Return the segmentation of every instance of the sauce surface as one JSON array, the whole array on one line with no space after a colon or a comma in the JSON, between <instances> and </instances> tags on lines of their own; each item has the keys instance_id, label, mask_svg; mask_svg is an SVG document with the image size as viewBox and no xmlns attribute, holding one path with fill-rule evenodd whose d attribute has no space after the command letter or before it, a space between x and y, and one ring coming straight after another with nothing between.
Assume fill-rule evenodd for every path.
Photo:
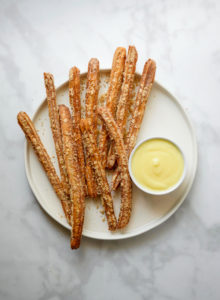
<instances>
[{"instance_id":1,"label":"sauce surface","mask_svg":"<svg viewBox=\"0 0 220 300\"><path fill-rule=\"evenodd\" d=\"M170 188L176 184L180 179L183 173L184 169L184 160L182 155L178 148L172 143L168 141L161 139L151 139L141 144L136 150L132 158L131 165L132 172L135 178L139 184L148 189L158 191L166 190Z\"/></svg>"}]
</instances>

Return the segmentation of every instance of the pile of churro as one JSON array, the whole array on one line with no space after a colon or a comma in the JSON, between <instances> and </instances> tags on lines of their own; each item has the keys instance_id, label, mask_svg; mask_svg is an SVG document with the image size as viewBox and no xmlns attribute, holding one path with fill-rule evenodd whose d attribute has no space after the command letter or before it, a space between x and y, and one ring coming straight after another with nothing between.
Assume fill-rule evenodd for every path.
<instances>
[{"instance_id":1,"label":"pile of churro","mask_svg":"<svg viewBox=\"0 0 220 300\"><path fill-rule=\"evenodd\" d=\"M129 46L128 51L122 47L118 47L114 53L108 88L104 105L99 99L99 60L93 57L88 63L88 67L85 102L85 117L81 118L82 106L82 100L80 94L80 70L76 67L71 68L69 74L69 98L70 110L65 104L57 105L55 88L53 75L49 73L44 73L44 79L46 91L49 117L60 173L59 177L53 164L29 116L24 112L19 112L17 118L19 124L28 140L31 144L57 196L60 200L66 218L71 227L70 245L73 250L79 248L82 234L86 201L86 197L96 198L100 197L104 208L109 230L113 231L124 228L128 224L132 209L132 186L128 168L128 158L135 145L144 114L147 101L151 92L156 70L156 63L149 58L144 66L134 103L134 107L129 119L129 111L128 106L133 93L136 64L138 56L135 46ZM120 186L121 192L121 200L119 216L116 218L111 190L115 191ZM107 168L113 171L111 184L107 178ZM101 122L101 126L97 125Z\"/></svg>"}]
</instances>

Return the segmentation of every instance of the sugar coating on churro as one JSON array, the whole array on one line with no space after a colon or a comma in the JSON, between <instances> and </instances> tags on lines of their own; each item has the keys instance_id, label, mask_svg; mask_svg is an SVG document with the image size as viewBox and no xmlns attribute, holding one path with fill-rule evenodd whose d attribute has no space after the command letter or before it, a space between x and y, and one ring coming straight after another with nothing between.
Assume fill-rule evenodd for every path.
<instances>
[{"instance_id":1,"label":"sugar coating on churro","mask_svg":"<svg viewBox=\"0 0 220 300\"><path fill-rule=\"evenodd\" d=\"M44 73L44 79L47 97L47 100L49 116L52 133L54 141L56 153L58 161L60 171L61 179L63 186L64 189L67 194L69 193L69 186L67 173L64 160L62 144L61 132L59 120L59 115L56 100L56 94L53 75L49 73Z\"/></svg>"},{"instance_id":2,"label":"sugar coating on churro","mask_svg":"<svg viewBox=\"0 0 220 300\"><path fill-rule=\"evenodd\" d=\"M93 58L89 60L87 77L86 94L86 101L85 103L86 107L85 111L86 110L85 114L87 118L91 119L93 129L96 141L97 141L97 104L98 100L99 82L99 61L95 58ZM87 185L88 195L93 198L97 197L98 193L98 189L96 181L93 170L91 168L90 158L87 155L87 151L86 154L86 164L85 173Z\"/></svg>"},{"instance_id":3,"label":"sugar coating on churro","mask_svg":"<svg viewBox=\"0 0 220 300\"><path fill-rule=\"evenodd\" d=\"M85 145L88 156L89 156L91 165L95 173L97 181L97 183L101 192L101 198L105 209L105 213L107 218L109 230L114 231L116 228L117 222L114 211L113 202L108 182L106 176L105 171L101 162L99 153L97 148L94 134L92 130L91 121L87 120L81 120L81 129L83 137L84 145Z\"/></svg>"},{"instance_id":4,"label":"sugar coating on churro","mask_svg":"<svg viewBox=\"0 0 220 300\"><path fill-rule=\"evenodd\" d=\"M81 110L80 89L80 72L78 68L74 67L70 69L69 76L69 100L72 112L73 127L75 138L77 149L79 168L82 184L85 196L87 193L87 189L85 179L85 162L83 146L81 134L80 127L79 128L81 117Z\"/></svg>"},{"instance_id":5,"label":"sugar coating on churro","mask_svg":"<svg viewBox=\"0 0 220 300\"><path fill-rule=\"evenodd\" d=\"M61 126L64 155L65 163L68 175L70 186L70 199L72 204L71 209L72 207L71 222L72 226L71 235L71 248L75 249L79 248L81 238L84 219L84 212L85 208L84 197L84 192L81 179L78 160L77 147L74 137L73 126L71 115L69 109L64 105L59 105L60 122Z\"/></svg>"},{"instance_id":6,"label":"sugar coating on churro","mask_svg":"<svg viewBox=\"0 0 220 300\"><path fill-rule=\"evenodd\" d=\"M117 225L117 228L121 229L127 225L130 219L131 212L132 206L132 192L131 181L128 169L128 160L122 135L120 130L113 118L112 114L110 112L107 108L102 107L98 109L98 113L104 121L110 137L114 140L115 144L115 149L118 157L118 161L121 177L121 203L119 217Z\"/></svg>"},{"instance_id":7,"label":"sugar coating on churro","mask_svg":"<svg viewBox=\"0 0 220 300\"><path fill-rule=\"evenodd\" d=\"M99 63L98 59L94 58L93 58L89 60L88 68L87 81L86 100L86 118L90 118L92 121L94 128L95 131L97 131L97 104L98 100L99 84Z\"/></svg>"},{"instance_id":8,"label":"sugar coating on churro","mask_svg":"<svg viewBox=\"0 0 220 300\"><path fill-rule=\"evenodd\" d=\"M24 133L27 139L31 144L41 164L44 169L49 180L55 192L59 198L61 202L63 209L64 212L68 222L71 223L70 217L71 215L70 200L67 194L64 192L62 184L58 176L49 156L31 120L28 115L24 112L20 112L17 116L17 118L18 122Z\"/></svg>"},{"instance_id":9,"label":"sugar coating on churro","mask_svg":"<svg viewBox=\"0 0 220 300\"><path fill-rule=\"evenodd\" d=\"M149 97L152 86L154 81L156 69L156 65L154 61L150 58L145 64L141 78L134 106L134 110L132 116L128 133L125 140L125 144L128 157L129 157L132 150L135 145L138 134L143 118L146 106L147 101ZM114 172L112 179L112 189L115 191L120 183L120 171L118 167Z\"/></svg>"},{"instance_id":10,"label":"sugar coating on churro","mask_svg":"<svg viewBox=\"0 0 220 300\"><path fill-rule=\"evenodd\" d=\"M125 65L124 77L120 96L117 107L116 116L116 121L118 126L121 131L123 136L124 136L126 129L126 125L128 114L129 106L129 102L130 100L133 87L135 70L136 70L136 64L138 57L138 55L135 47L133 46L129 46L128 52L126 60ZM110 170L114 166L116 159L116 157L114 149L114 143L111 143L107 159L107 166Z\"/></svg>"},{"instance_id":11,"label":"sugar coating on churro","mask_svg":"<svg viewBox=\"0 0 220 300\"><path fill-rule=\"evenodd\" d=\"M115 114L117 104L119 95L121 88L125 63L126 53L126 49L122 47L118 47L115 52L114 54L111 73L110 76L109 86L107 94L106 103L106 105L114 116ZM104 125L103 124L99 138L99 149L101 157L102 162L104 167L106 166L107 156L107 132Z\"/></svg>"},{"instance_id":12,"label":"sugar coating on churro","mask_svg":"<svg viewBox=\"0 0 220 300\"><path fill-rule=\"evenodd\" d=\"M129 156L131 152L135 145L138 134L143 118L147 101L149 97L154 80L155 76L156 69L156 65L154 61L150 58L145 64L141 78L139 87L138 92L136 98L135 105L130 125L128 134L126 138L126 148Z\"/></svg>"}]
</instances>

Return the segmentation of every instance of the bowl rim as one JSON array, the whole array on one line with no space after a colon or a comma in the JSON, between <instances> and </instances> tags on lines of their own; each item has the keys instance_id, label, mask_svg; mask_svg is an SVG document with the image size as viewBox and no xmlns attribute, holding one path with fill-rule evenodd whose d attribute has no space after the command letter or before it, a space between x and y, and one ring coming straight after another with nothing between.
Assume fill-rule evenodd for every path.
<instances>
[{"instance_id":1,"label":"bowl rim","mask_svg":"<svg viewBox=\"0 0 220 300\"><path fill-rule=\"evenodd\" d=\"M135 185L144 192L151 195L165 195L170 193L177 189L183 182L185 178L187 166L186 165L186 161L185 156L180 146L175 142L169 138L164 137L160 136L152 136L142 140L138 143L136 144L131 153L129 157L128 166L130 176ZM139 147L144 143L151 140L156 140L154 139L159 139L170 142L172 144L179 150L183 158L184 166L184 168L182 174L180 178L177 182L176 184L165 190L152 190L145 187L138 182L133 174L131 164L134 154Z\"/></svg>"}]
</instances>

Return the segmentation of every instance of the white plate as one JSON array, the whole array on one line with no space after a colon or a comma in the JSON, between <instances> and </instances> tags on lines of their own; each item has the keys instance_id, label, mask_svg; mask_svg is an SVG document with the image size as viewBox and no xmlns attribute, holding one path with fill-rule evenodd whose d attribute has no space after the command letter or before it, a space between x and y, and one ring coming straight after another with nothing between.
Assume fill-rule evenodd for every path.
<instances>
[{"instance_id":1,"label":"white plate","mask_svg":"<svg viewBox=\"0 0 220 300\"><path fill-rule=\"evenodd\" d=\"M133 185L133 206L131 218L127 227L123 230L112 233L108 231L100 200L87 199L83 235L92 238L113 240L127 238L141 234L159 225L168 219L178 208L182 204L188 193L193 182L197 166L197 145L194 131L190 121L186 113L178 101L165 89L155 82L148 102L143 121L137 142L145 138L153 136L158 136L168 138L175 142L182 150L186 159L187 167L185 179L183 183L178 189L169 195L159 196L149 196ZM26 143L25 156L25 164L27 177L32 190L43 209L54 219L66 228L71 229L67 223L62 210L60 202L52 188L30 144ZM37 110L33 117L33 121L45 146L55 165L57 171L59 174L51 131L50 127L46 100L44 100ZM63 103L68 105L68 81L57 89L57 104ZM100 73L100 96L106 91L110 70L102 70ZM118 215L120 202L120 194L118 191L114 196L114 202L116 214ZM81 75L82 84L81 93L83 99L85 94L85 85L86 73ZM138 81L140 77L137 73L136 80Z\"/></svg>"}]
</instances>

